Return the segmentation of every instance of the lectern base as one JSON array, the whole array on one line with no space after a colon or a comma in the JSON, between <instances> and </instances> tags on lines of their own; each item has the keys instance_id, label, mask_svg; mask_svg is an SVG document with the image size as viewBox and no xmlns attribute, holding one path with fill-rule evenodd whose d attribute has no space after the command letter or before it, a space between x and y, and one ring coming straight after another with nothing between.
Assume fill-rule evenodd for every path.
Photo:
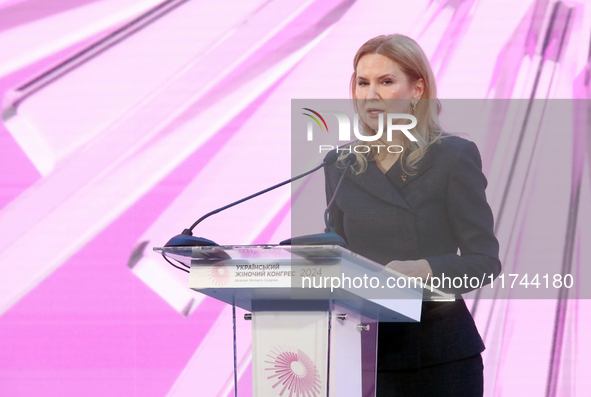
<instances>
[{"instance_id":1,"label":"lectern base","mask_svg":"<svg viewBox=\"0 0 591 397\"><path fill-rule=\"evenodd\" d=\"M351 310L332 304L326 311L252 311L252 332L253 344L252 359L253 397L292 396L325 396L354 397L375 395L375 350L377 323L373 320L362 319L359 314ZM362 351L362 337L366 348ZM368 340L373 347L368 349Z\"/></svg>"}]
</instances>

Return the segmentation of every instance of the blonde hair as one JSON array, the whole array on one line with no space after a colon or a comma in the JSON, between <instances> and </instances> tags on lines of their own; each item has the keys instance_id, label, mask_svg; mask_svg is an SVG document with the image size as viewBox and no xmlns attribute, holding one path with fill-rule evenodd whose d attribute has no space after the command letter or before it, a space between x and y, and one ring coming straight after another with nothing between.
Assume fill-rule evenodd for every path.
<instances>
[{"instance_id":1,"label":"blonde hair","mask_svg":"<svg viewBox=\"0 0 591 397\"><path fill-rule=\"evenodd\" d=\"M359 114L355 94L357 65L363 56L371 54L379 54L387 57L397 63L406 76L408 83L412 84L422 79L424 83L424 90L413 114L417 119L417 126L409 131L417 138L417 142L411 141L405 137L406 143L406 148L401 159L401 164L404 172L410 175L414 174L418 168L419 163L431 145L437 143L443 138L438 116L441 111L441 104L437 97L435 78L426 55L416 41L406 36L398 34L382 35L371 39L361 46L354 57L353 66L353 72L350 83L351 96L354 101L355 109ZM356 174L363 173L367 168L367 161L376 159L376 154L372 151L368 153L355 153L357 162L354 168ZM364 134L369 135L375 134L371 127L361 120L360 127ZM350 152L344 151L339 156L339 164L344 165L345 159ZM356 141L346 145L352 149L359 144L364 144L360 141Z\"/></svg>"}]
</instances>

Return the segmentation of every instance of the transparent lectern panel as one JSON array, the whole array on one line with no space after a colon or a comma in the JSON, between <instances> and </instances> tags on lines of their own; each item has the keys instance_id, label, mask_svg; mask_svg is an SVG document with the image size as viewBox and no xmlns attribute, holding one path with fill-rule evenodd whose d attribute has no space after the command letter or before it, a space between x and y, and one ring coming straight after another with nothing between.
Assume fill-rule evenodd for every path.
<instances>
[{"instance_id":1,"label":"transparent lectern panel","mask_svg":"<svg viewBox=\"0 0 591 397\"><path fill-rule=\"evenodd\" d=\"M234 387L234 392L229 395L242 396L252 396L252 367L251 363L252 359L252 313L233 305L233 325L234 369L234 378L231 383Z\"/></svg>"},{"instance_id":2,"label":"transparent lectern panel","mask_svg":"<svg viewBox=\"0 0 591 397\"><path fill-rule=\"evenodd\" d=\"M366 303L355 302L356 307L377 305L382 306L389 300L405 300L448 301L456 300L454 294L441 291L431 285L424 284L420 278L409 277L392 270L339 246L292 246L268 245L262 246L173 247L154 248L158 252L171 259L191 267L191 288L200 291L215 288L240 288L240 298L252 299L265 294L272 288L281 289L274 298L283 297L293 299L333 299L360 300ZM402 321L385 318L381 321ZM267 292L255 290L262 289Z\"/></svg>"},{"instance_id":3,"label":"transparent lectern panel","mask_svg":"<svg viewBox=\"0 0 591 397\"><path fill-rule=\"evenodd\" d=\"M359 314L346 307L333 303L331 316L330 339L330 396L356 396L371 397L375 396L375 389L377 362L377 336L378 324L377 320Z\"/></svg>"},{"instance_id":4,"label":"transparent lectern panel","mask_svg":"<svg viewBox=\"0 0 591 397\"><path fill-rule=\"evenodd\" d=\"M375 397L376 391L377 369L377 362L378 332L379 322L374 319L362 316L363 321L368 327L362 334L361 344L362 378L362 397Z\"/></svg>"}]
</instances>

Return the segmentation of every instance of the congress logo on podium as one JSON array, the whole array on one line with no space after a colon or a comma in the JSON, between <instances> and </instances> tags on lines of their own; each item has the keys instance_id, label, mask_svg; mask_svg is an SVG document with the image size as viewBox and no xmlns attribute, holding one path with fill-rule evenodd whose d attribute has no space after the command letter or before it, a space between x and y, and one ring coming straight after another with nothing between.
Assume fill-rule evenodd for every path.
<instances>
[{"instance_id":1,"label":"congress logo on podium","mask_svg":"<svg viewBox=\"0 0 591 397\"><path fill-rule=\"evenodd\" d=\"M218 286L224 286L228 284L230 277L230 269L226 265L222 264L217 264L212 266L210 270L210 280Z\"/></svg>"},{"instance_id":2,"label":"congress logo on podium","mask_svg":"<svg viewBox=\"0 0 591 397\"><path fill-rule=\"evenodd\" d=\"M278 388L279 396L283 396L287 390L288 396L299 397L319 397L321 389L321 380L320 375L313 361L304 353L298 349L286 347L275 347L267 356L265 371L269 371L268 379L273 382L272 389Z\"/></svg>"}]
</instances>

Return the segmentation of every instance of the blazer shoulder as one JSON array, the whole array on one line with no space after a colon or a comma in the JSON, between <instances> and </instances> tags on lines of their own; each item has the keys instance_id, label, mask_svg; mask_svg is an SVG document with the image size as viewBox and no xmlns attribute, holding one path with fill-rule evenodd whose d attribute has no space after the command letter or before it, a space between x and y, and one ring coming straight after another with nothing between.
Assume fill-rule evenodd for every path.
<instances>
[{"instance_id":1,"label":"blazer shoulder","mask_svg":"<svg viewBox=\"0 0 591 397\"><path fill-rule=\"evenodd\" d=\"M442 138L438 144L442 151L453 152L463 152L475 148L476 146L474 142L459 136L447 134L443 134Z\"/></svg>"},{"instance_id":2,"label":"blazer shoulder","mask_svg":"<svg viewBox=\"0 0 591 397\"><path fill-rule=\"evenodd\" d=\"M438 158L453 162L460 157L464 156L480 158L480 153L475 143L471 141L461 137L453 135L444 135L444 137L437 143L431 147L436 154Z\"/></svg>"}]
</instances>

